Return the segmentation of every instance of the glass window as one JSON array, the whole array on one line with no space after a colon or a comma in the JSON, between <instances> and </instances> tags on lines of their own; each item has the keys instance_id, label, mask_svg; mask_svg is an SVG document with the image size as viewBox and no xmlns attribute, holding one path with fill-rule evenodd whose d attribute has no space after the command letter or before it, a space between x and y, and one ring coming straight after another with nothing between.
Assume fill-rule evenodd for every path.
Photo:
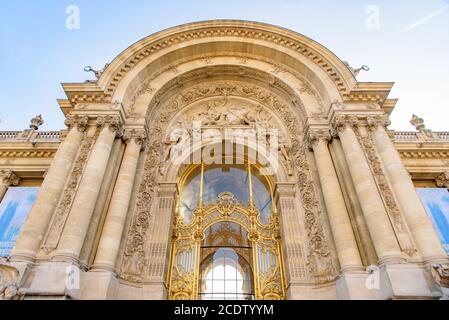
<instances>
[{"instance_id":1,"label":"glass window","mask_svg":"<svg viewBox=\"0 0 449 320\"><path fill-rule=\"evenodd\" d=\"M252 270L250 262L252 258L252 249L247 236L247 232L244 228L237 224L232 222L221 222L213 225L206 230L204 240L201 249L201 266L200 297L204 300L250 300L254 299Z\"/></svg>"},{"instance_id":2,"label":"glass window","mask_svg":"<svg viewBox=\"0 0 449 320\"><path fill-rule=\"evenodd\" d=\"M0 205L0 256L5 257L9 256L15 244L16 239L22 226L25 221L32 206L36 198L39 187L9 187Z\"/></svg>"},{"instance_id":3,"label":"glass window","mask_svg":"<svg viewBox=\"0 0 449 320\"><path fill-rule=\"evenodd\" d=\"M449 193L447 189L439 188L418 188L417 191L421 199L425 206L435 228L440 238L444 248L449 255Z\"/></svg>"},{"instance_id":4,"label":"glass window","mask_svg":"<svg viewBox=\"0 0 449 320\"><path fill-rule=\"evenodd\" d=\"M248 170L246 165L222 165L218 166L207 166L205 169L204 178L203 201L205 205L212 204L216 202L220 193L227 192L231 192L235 196L237 200L247 205L249 202L249 187ZM198 166L190 175L182 191L180 206L180 213L184 218L184 223L190 223L193 210L198 206L201 178L200 167ZM256 207L261 211L261 219L264 223L268 223L268 219L272 212L272 205L271 194L267 185L266 178L260 175L253 165L252 174L253 196Z\"/></svg>"}]
</instances>

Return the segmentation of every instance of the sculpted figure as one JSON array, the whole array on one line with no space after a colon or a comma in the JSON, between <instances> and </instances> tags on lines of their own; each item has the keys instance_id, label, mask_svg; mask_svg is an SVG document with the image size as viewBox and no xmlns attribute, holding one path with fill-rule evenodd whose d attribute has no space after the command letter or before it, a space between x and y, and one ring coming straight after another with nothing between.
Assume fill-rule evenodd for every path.
<instances>
[{"instance_id":1,"label":"sculpted figure","mask_svg":"<svg viewBox=\"0 0 449 320\"><path fill-rule=\"evenodd\" d=\"M284 142L285 141L280 141L278 149L279 153L280 153L281 159L285 164L287 168L288 174L290 176L294 175L293 174L293 168L292 163L290 158L289 153L291 147Z\"/></svg>"}]
</instances>

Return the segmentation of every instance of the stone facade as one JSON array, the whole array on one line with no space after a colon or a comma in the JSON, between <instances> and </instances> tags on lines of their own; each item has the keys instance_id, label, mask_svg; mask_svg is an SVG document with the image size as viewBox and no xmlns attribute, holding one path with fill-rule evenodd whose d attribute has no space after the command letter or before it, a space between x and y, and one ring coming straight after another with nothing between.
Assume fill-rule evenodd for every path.
<instances>
[{"instance_id":1,"label":"stone facade","mask_svg":"<svg viewBox=\"0 0 449 320\"><path fill-rule=\"evenodd\" d=\"M436 299L444 295L449 260L415 190L416 186L427 185L448 188L449 156L449 133L428 131L417 116L413 120L418 132L397 132L386 129L396 100L387 98L393 83L358 83L355 71L321 45L301 35L275 26L243 21L210 21L189 24L165 30L141 40L123 52L103 70L95 72L96 80L63 85L68 99L58 101L66 117L67 129L57 132L40 132L41 117L34 118L29 129L19 132L0 132L0 200L9 186L26 185L31 181L42 187L22 229L10 259L1 263L2 296L9 285L17 289L12 298L129 299L167 299L170 285L169 276L172 236L176 222L174 213L179 194L182 165L168 162L169 156L180 140L170 140L170 133L196 120L217 129L258 125L278 129L282 138L279 147L281 164L274 175L273 197L279 212L279 235L285 276L282 283L286 299Z\"/></svg>"}]
</instances>

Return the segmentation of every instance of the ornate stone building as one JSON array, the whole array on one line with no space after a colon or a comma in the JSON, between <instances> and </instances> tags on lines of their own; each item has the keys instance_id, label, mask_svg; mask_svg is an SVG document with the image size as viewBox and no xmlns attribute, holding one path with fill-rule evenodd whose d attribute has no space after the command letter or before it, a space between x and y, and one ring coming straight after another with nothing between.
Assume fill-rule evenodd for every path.
<instances>
[{"instance_id":1,"label":"ornate stone building","mask_svg":"<svg viewBox=\"0 0 449 320\"><path fill-rule=\"evenodd\" d=\"M68 99L58 100L68 127L60 132L42 132L37 130L43 119L36 117L29 129L22 132L0 132L0 198L13 186L40 186L39 192L15 242L14 248L0 268L2 298L139 299L378 299L439 298L445 295L448 278L448 256L415 188L424 186L448 188L449 156L449 132L433 132L425 128L420 118L413 119L417 132L396 132L385 128L397 100L388 98L393 83L357 82L356 75L362 69L353 69L323 46L304 36L279 27L246 21L210 21L183 25L156 33L133 44L102 70L92 70L97 80L62 84ZM269 156L254 159L250 156L257 146L250 140L220 138L227 129L244 131L250 129L276 131L278 142L268 133L268 144L278 151L279 161L271 174L262 174L261 169L273 163ZM216 153L218 146L231 151L213 163L205 162L200 155ZM183 153L182 161L172 161L175 151Z\"/></svg>"}]
</instances>

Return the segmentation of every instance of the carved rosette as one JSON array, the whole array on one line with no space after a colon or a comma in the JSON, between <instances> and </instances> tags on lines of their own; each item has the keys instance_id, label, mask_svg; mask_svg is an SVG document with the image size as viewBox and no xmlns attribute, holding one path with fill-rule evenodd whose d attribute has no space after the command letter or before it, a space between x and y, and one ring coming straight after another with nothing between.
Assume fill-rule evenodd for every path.
<instances>
[{"instance_id":1,"label":"carved rosette","mask_svg":"<svg viewBox=\"0 0 449 320\"><path fill-rule=\"evenodd\" d=\"M300 140L301 130L297 119L289 106L281 102L272 92L255 85L242 84L238 82L227 81L216 83L199 85L178 94L170 99L164 109L157 116L153 117L162 97L159 93L155 95L148 108L147 121L151 122L147 153L144 165L144 171L137 198L134 217L132 221L125 248L121 266L121 277L126 280L134 282L142 282L143 269L147 263L144 245L150 221L150 213L148 209L155 197L156 183L159 173L160 164L163 160L160 151L163 147L163 140L170 120L185 107L198 100L213 97L238 96L247 98L269 107L277 113L286 127L291 139L292 147L290 154L299 179L300 196L305 210L309 252L308 259L309 273L314 276L316 282L332 281L336 272L321 221L321 210L311 176L311 171L307 158L307 149ZM301 106L303 108L302 102L298 100Z\"/></svg>"},{"instance_id":2,"label":"carved rosette","mask_svg":"<svg viewBox=\"0 0 449 320\"><path fill-rule=\"evenodd\" d=\"M66 121L65 119L65 124L69 129L73 129L71 128L76 127L79 131L83 132L87 129L88 123L88 117L84 115L68 115Z\"/></svg>"},{"instance_id":3,"label":"carved rosette","mask_svg":"<svg viewBox=\"0 0 449 320\"><path fill-rule=\"evenodd\" d=\"M122 137L125 142L128 143L132 141L143 148L147 139L147 134L145 129L126 129L124 132L123 137Z\"/></svg>"},{"instance_id":4,"label":"carved rosette","mask_svg":"<svg viewBox=\"0 0 449 320\"><path fill-rule=\"evenodd\" d=\"M447 171L442 173L435 179L437 187L441 187L448 188L449 190L449 171Z\"/></svg>"},{"instance_id":5,"label":"carved rosette","mask_svg":"<svg viewBox=\"0 0 449 320\"><path fill-rule=\"evenodd\" d=\"M118 138L119 137L123 136L124 131L122 122L119 116L109 115L105 115L107 116L98 116L97 120L96 121L97 128L107 128L112 131L110 132L115 132Z\"/></svg>"},{"instance_id":6,"label":"carved rosette","mask_svg":"<svg viewBox=\"0 0 449 320\"><path fill-rule=\"evenodd\" d=\"M10 186L18 186L20 182L20 177L10 170L0 170L0 180L2 184L9 187Z\"/></svg>"}]
</instances>

